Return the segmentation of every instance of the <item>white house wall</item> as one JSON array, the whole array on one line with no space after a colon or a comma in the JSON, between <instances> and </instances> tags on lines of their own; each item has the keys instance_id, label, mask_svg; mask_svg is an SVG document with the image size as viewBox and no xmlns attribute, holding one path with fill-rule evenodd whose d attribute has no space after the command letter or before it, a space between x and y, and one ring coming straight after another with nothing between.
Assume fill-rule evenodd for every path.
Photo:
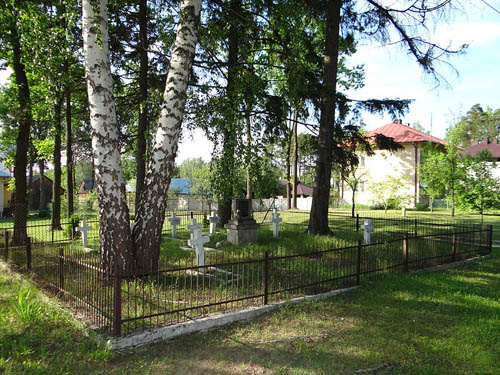
<instances>
[{"instance_id":1,"label":"white house wall","mask_svg":"<svg viewBox=\"0 0 500 375\"><path fill-rule=\"evenodd\" d=\"M356 174L358 176L363 173L364 189L356 192L356 204L375 205L374 195L370 192L370 186L386 180L389 176L393 176L403 178L407 185L404 190L407 195L413 198L415 196L415 185L414 181L415 173L415 149L413 144L403 144L404 149L393 153L383 150L375 150L375 154L369 157L363 154L365 159L364 166L359 166L358 170ZM344 195L343 200L348 203L352 203L352 191L344 182ZM418 164L420 161L420 149L417 149ZM413 199L411 199L411 206L413 206ZM417 186L417 198L419 193Z\"/></svg>"}]
</instances>

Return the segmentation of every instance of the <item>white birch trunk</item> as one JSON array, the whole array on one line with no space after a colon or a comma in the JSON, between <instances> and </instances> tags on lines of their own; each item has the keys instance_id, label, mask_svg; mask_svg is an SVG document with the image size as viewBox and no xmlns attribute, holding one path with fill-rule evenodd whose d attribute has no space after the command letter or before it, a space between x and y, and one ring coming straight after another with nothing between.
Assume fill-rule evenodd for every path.
<instances>
[{"instance_id":1,"label":"white birch trunk","mask_svg":"<svg viewBox=\"0 0 500 375\"><path fill-rule=\"evenodd\" d=\"M89 103L93 155L95 168L95 174L98 196L100 225L99 229L101 262L105 270L112 273L114 265L124 265L129 272L134 272L135 268L129 224L129 214L126 202L125 186L121 171L121 162L118 138L118 124L117 124L108 46L107 9L107 0L83 0L82 6L83 12L83 22L82 29L84 45L85 65L85 70ZM97 16L94 11L98 11Z\"/></svg>"},{"instance_id":2,"label":"white birch trunk","mask_svg":"<svg viewBox=\"0 0 500 375\"><path fill-rule=\"evenodd\" d=\"M165 214L167 195L178 146L178 141L185 107L187 87L197 42L196 28L200 20L201 0L182 0L180 15L176 38L168 72L164 97L158 128L148 163L144 184L136 214L133 234L135 249L139 271L146 271L150 269L156 269L159 255L162 228Z\"/></svg>"}]
</instances>

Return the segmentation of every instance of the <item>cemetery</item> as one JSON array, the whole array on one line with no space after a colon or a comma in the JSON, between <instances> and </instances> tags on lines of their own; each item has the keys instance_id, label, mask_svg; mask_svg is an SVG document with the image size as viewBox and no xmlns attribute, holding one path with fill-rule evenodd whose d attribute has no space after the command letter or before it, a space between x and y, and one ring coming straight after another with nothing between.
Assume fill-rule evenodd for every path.
<instances>
[{"instance_id":1,"label":"cemetery","mask_svg":"<svg viewBox=\"0 0 500 375\"><path fill-rule=\"evenodd\" d=\"M101 331L116 335L177 323L225 312L311 295L360 284L363 280L390 272L405 272L486 254L491 251L492 231L490 226L423 220L399 217L353 217L333 213L329 215L329 225L333 232L333 236L315 236L306 234L309 212L293 210L280 211L270 208L266 211L252 212L247 200L236 200L233 219L224 228L216 226L217 218L216 212L168 212L165 220L158 267L135 277L108 276L101 268L98 247L98 223L94 220L84 220L73 228L73 239L65 239L40 225L27 229L32 238L26 246L9 246L10 230L1 230L4 258L27 268L47 287L57 293L72 307L84 312L88 322Z\"/></svg>"}]
</instances>

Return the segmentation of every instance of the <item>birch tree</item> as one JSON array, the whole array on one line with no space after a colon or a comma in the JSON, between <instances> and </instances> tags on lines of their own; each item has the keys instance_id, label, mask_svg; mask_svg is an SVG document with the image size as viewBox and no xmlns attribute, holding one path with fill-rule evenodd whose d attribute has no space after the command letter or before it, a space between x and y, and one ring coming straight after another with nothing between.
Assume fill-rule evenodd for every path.
<instances>
[{"instance_id":1,"label":"birch tree","mask_svg":"<svg viewBox=\"0 0 500 375\"><path fill-rule=\"evenodd\" d=\"M162 228L165 214L167 194L177 150L181 124L183 118L187 86L197 41L196 29L200 17L201 0L182 0L177 33L167 78L160 118L136 212L135 221L132 232L129 225L129 212L127 207L124 180L122 176L115 103L112 91L112 80L110 68L107 16L107 0L83 0L83 33L87 88L89 100L92 143L100 215L100 249L102 266L109 272L113 271L112 267L116 265L122 267L128 274L156 269L158 262Z\"/></svg>"}]
</instances>

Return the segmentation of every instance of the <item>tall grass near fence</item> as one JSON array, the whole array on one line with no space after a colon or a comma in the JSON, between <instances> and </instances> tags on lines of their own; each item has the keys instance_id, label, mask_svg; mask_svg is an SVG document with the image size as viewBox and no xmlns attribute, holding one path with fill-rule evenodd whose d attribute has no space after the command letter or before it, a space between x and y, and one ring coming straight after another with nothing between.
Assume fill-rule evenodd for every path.
<instances>
[{"instance_id":1,"label":"tall grass near fence","mask_svg":"<svg viewBox=\"0 0 500 375\"><path fill-rule=\"evenodd\" d=\"M197 266L193 252L165 250L156 271L130 277L122 277L118 268L113 275L106 274L100 267L98 253L70 243L44 243L30 242L24 246L13 247L6 241L3 250L4 258L30 269L36 279L52 290L99 329L119 335L137 330L178 323L212 314L266 304L324 292L361 283L367 278L390 272L405 272L486 254L491 251L492 226L466 225L457 226L446 222L423 222L412 220L371 218L376 228L370 244L363 244L361 226L365 218L330 215L329 223L333 231L345 238L312 236L304 233L304 227L309 215L303 212L287 212L282 216L287 224L282 227L282 240L264 238L262 244L239 248L231 247L221 250L207 251L205 266Z\"/></svg>"}]
</instances>

